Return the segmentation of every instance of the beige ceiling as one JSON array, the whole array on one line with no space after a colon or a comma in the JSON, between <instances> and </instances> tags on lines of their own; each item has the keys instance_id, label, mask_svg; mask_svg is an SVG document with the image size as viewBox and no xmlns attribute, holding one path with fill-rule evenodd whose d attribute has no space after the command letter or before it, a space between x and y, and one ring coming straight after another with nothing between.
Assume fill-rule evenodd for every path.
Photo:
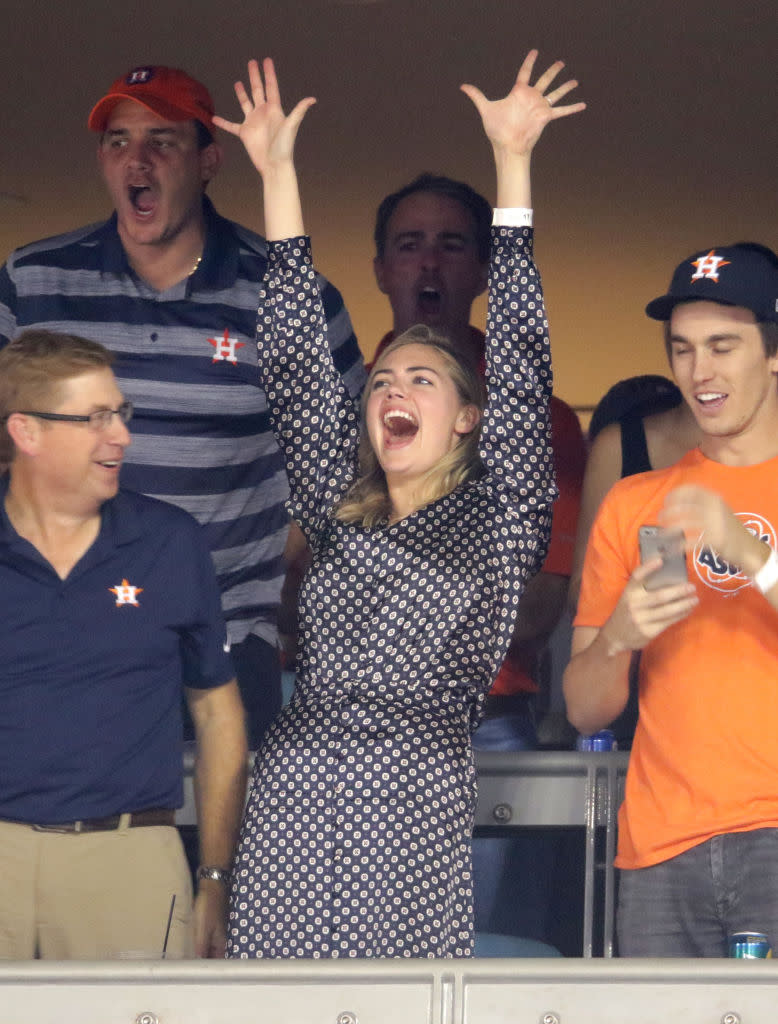
<instances>
[{"instance_id":1,"label":"beige ceiling","mask_svg":"<svg viewBox=\"0 0 778 1024\"><path fill-rule=\"evenodd\" d=\"M307 218L320 266L344 292L366 351L389 324L384 299L376 291L371 272L372 215L379 197L423 169L435 170L465 178L492 197L490 156L459 82L474 81L490 95L505 93L526 50L537 45L543 60L564 57L590 109L574 120L551 126L534 162L537 246L552 326L559 395L576 404L590 404L618 377L663 369L658 330L641 313L646 300L663 291L673 265L695 248L750 238L778 248L775 194L778 165L778 16L775 0L554 0L414 0L132 0L122 6L102 0L67 0L58 4L4 0L0 71L0 248L4 254L18 244L102 217L107 209L94 167L94 145L84 125L89 109L116 76L135 64L158 62L184 67L208 84L222 113L235 113L232 85L250 56L274 55L287 101L314 93L320 102L306 122L298 149ZM226 139L227 163L211 193L222 212L260 228L256 182L234 139Z\"/></svg>"}]
</instances>

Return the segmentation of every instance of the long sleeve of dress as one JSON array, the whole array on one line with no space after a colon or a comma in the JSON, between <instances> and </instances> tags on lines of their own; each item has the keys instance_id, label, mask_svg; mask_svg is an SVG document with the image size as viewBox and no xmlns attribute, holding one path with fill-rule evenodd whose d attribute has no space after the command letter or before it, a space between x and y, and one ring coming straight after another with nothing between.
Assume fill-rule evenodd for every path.
<instances>
[{"instance_id":1,"label":"long sleeve of dress","mask_svg":"<svg viewBox=\"0 0 778 1024\"><path fill-rule=\"evenodd\" d=\"M549 511L556 496L550 435L550 401L553 383L547 321L539 275L532 256L533 231L530 227L493 227L487 330L487 374L488 400L481 437L481 455L488 473L503 501L517 506L520 513Z\"/></svg>"},{"instance_id":2,"label":"long sleeve of dress","mask_svg":"<svg viewBox=\"0 0 778 1024\"><path fill-rule=\"evenodd\" d=\"M327 321L312 264L309 239L302 237L269 243L268 266L260 291L258 315L259 369L268 402L273 429L284 455L291 493L287 508L309 537L321 530L327 514L353 480L357 457L359 422L359 406L350 396L334 364L327 341Z\"/></svg>"}]
</instances>

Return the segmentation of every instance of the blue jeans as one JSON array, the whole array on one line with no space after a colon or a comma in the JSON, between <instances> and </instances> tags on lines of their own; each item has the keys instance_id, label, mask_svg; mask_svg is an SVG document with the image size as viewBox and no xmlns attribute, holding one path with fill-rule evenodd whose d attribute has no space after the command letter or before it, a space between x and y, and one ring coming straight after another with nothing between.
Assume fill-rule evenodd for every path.
<instances>
[{"instance_id":1,"label":"blue jeans","mask_svg":"<svg viewBox=\"0 0 778 1024\"><path fill-rule=\"evenodd\" d=\"M546 941L548 911L544 885L547 860L537 840L516 834L474 838L472 847L473 863L475 927L477 931L528 937ZM530 750L537 748L537 740L530 696L525 711L517 710L484 719L472 737L474 749L501 751Z\"/></svg>"},{"instance_id":2,"label":"blue jeans","mask_svg":"<svg viewBox=\"0 0 778 1024\"><path fill-rule=\"evenodd\" d=\"M647 868L620 871L617 927L619 955L634 957L727 957L729 934L747 930L765 933L774 949L778 943L778 828L764 828L757 830L719 835L669 860Z\"/></svg>"},{"instance_id":3,"label":"blue jeans","mask_svg":"<svg viewBox=\"0 0 778 1024\"><path fill-rule=\"evenodd\" d=\"M473 735L472 744L475 749L497 751L535 750L538 744L533 711L530 701L531 697L527 696L527 711L516 711L483 719Z\"/></svg>"}]
</instances>

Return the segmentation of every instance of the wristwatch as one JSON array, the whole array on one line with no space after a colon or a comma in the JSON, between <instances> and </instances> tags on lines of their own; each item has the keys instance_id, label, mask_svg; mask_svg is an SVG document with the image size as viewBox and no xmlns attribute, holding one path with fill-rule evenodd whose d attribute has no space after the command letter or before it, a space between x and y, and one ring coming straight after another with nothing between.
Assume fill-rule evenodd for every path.
<instances>
[{"instance_id":1,"label":"wristwatch","mask_svg":"<svg viewBox=\"0 0 778 1024\"><path fill-rule=\"evenodd\" d=\"M220 882L224 884L229 884L231 877L231 872L225 869L214 866L203 865L198 867L197 872L197 880L211 880Z\"/></svg>"}]
</instances>

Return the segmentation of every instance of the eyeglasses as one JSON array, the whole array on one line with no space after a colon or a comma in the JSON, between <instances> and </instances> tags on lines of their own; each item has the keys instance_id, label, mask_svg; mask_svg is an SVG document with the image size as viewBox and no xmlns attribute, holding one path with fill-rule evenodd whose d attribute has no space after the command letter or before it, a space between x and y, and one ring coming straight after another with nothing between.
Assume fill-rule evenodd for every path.
<instances>
[{"instance_id":1,"label":"eyeglasses","mask_svg":"<svg viewBox=\"0 0 778 1024\"><path fill-rule=\"evenodd\" d=\"M110 427L114 415L118 416L121 421L125 424L129 423L134 411L132 401L127 400L115 409L101 409L88 414L82 415L21 410L19 414L32 416L49 421L88 424L90 430L97 432L105 431Z\"/></svg>"}]
</instances>

